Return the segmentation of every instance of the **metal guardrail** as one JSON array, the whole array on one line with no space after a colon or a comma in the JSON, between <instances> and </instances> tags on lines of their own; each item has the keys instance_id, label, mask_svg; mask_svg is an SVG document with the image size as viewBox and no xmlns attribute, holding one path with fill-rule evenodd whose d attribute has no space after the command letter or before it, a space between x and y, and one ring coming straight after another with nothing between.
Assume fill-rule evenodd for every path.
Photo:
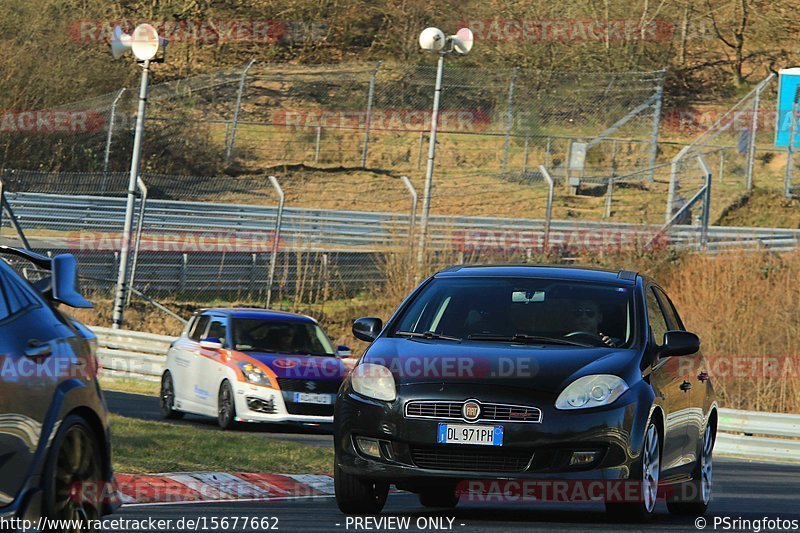
<instances>
[{"instance_id":1,"label":"metal guardrail","mask_svg":"<svg viewBox=\"0 0 800 533\"><path fill-rule=\"evenodd\" d=\"M784 414L728 409L722 408L719 413L720 417L715 451L721 455L730 455L756 459L800 461L800 415ZM164 367L166 353L174 337L93 326L92 329L98 337L98 355L101 361L104 374L114 377L126 377L150 381L159 381Z\"/></svg>"},{"instance_id":2,"label":"metal guardrail","mask_svg":"<svg viewBox=\"0 0 800 533\"><path fill-rule=\"evenodd\" d=\"M96 334L98 341L98 356L100 360L103 374L113 377L126 377L149 381L159 381L163 372L166 354L175 337L125 330L117 330L103 327L91 326L92 331Z\"/></svg>"},{"instance_id":3,"label":"metal guardrail","mask_svg":"<svg viewBox=\"0 0 800 533\"><path fill-rule=\"evenodd\" d=\"M407 213L348 211L286 207L282 227L282 250L289 250L294 247L330 251L377 251L395 244L405 245L412 217ZM26 193L6 193L9 201L26 230L50 230L44 239L50 248L62 248L69 245L69 240L52 233L53 228L72 233L73 240L82 231L104 233L121 231L124 212L124 198ZM274 229L277 207L267 206L162 200L150 199L144 219L145 233L194 233L218 231L270 232ZM527 219L431 215L428 233L431 245L436 248L452 245L454 231L530 232L544 232L545 220ZM709 227L708 246L711 251L730 247L795 248L800 242L800 230L780 228L724 227ZM555 245L581 232L604 231L610 233L655 233L661 228L657 225L561 220L552 220L551 241ZM669 244L679 247L697 247L700 239L700 228L693 226L675 226L669 230Z\"/></svg>"},{"instance_id":4,"label":"metal guardrail","mask_svg":"<svg viewBox=\"0 0 800 533\"><path fill-rule=\"evenodd\" d=\"M728 409L720 409L719 430L715 447L716 452L725 455L731 455L757 459L800 461L800 415L784 414Z\"/></svg>"}]
</instances>

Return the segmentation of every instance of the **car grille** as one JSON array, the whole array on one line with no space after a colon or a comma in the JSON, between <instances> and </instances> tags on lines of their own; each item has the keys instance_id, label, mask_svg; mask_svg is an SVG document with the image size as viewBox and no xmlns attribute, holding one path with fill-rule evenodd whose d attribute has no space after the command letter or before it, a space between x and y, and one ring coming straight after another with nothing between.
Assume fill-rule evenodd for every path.
<instances>
[{"instance_id":1,"label":"car grille","mask_svg":"<svg viewBox=\"0 0 800 533\"><path fill-rule=\"evenodd\" d=\"M518 422L541 423L541 410L535 407L490 403L481 403L481 414L479 418L470 422L490 421L495 422ZM410 418L447 419L465 420L462 414L462 408L465 402L409 401L405 406L405 417Z\"/></svg>"},{"instance_id":2,"label":"car grille","mask_svg":"<svg viewBox=\"0 0 800 533\"><path fill-rule=\"evenodd\" d=\"M468 471L504 472L520 472L526 470L533 456L532 451L504 449L499 450L467 448L457 444L458 448L445 446L417 447L411 447L411 454L413 462L420 468L445 470Z\"/></svg>"},{"instance_id":3,"label":"car grille","mask_svg":"<svg viewBox=\"0 0 800 533\"><path fill-rule=\"evenodd\" d=\"M286 408L288 413L294 415L319 416L333 416L334 406L332 405L307 404L301 403L286 402Z\"/></svg>"},{"instance_id":4,"label":"car grille","mask_svg":"<svg viewBox=\"0 0 800 533\"><path fill-rule=\"evenodd\" d=\"M281 391L294 392L305 392L325 394L333 394L337 393L341 384L341 380L317 380L290 378L276 378Z\"/></svg>"}]
</instances>

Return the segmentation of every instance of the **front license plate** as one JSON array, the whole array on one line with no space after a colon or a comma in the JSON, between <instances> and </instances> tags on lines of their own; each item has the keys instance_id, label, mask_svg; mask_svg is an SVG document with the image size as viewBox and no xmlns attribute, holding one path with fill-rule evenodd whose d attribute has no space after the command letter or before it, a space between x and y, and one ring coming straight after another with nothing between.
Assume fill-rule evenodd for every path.
<instances>
[{"instance_id":1,"label":"front license plate","mask_svg":"<svg viewBox=\"0 0 800 533\"><path fill-rule=\"evenodd\" d=\"M293 401L296 403L302 403L321 404L328 405L332 404L332 395L328 394L321 394L309 393L295 392L293 395Z\"/></svg>"},{"instance_id":2,"label":"front license plate","mask_svg":"<svg viewBox=\"0 0 800 533\"><path fill-rule=\"evenodd\" d=\"M470 444L494 446L502 446L503 440L503 426L491 426L439 423L438 430L437 442L444 444Z\"/></svg>"}]
</instances>

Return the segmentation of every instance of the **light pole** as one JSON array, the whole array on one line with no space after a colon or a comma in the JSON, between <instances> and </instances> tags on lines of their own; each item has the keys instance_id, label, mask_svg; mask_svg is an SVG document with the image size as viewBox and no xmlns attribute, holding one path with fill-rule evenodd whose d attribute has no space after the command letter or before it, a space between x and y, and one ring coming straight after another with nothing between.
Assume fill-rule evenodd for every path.
<instances>
[{"instance_id":1,"label":"light pole","mask_svg":"<svg viewBox=\"0 0 800 533\"><path fill-rule=\"evenodd\" d=\"M424 50L434 52L438 54L437 70L433 106L427 163L423 196L422 215L419 238L417 260L416 282L418 282L423 268L425 253L425 246L427 239L428 225L435 158L436 140L445 55L454 52L460 55L465 55L471 50L473 43L473 32L467 28L460 29L456 35L446 37L442 31L437 28L429 27L422 31L419 37L420 47Z\"/></svg>"},{"instance_id":2,"label":"light pole","mask_svg":"<svg viewBox=\"0 0 800 533\"><path fill-rule=\"evenodd\" d=\"M139 174L141 148L144 131L144 122L148 92L148 87L150 64L157 54L161 42L155 28L148 24L142 24L136 27L132 35L124 35L118 25L114 31L114 36L111 43L112 53L116 60L130 50L138 60L143 62L143 69L140 84L136 124L130 170L124 226L121 242L120 258L114 303L112 328L118 329L122 326L129 258L130 258L130 240L133 223L136 188Z\"/></svg>"}]
</instances>

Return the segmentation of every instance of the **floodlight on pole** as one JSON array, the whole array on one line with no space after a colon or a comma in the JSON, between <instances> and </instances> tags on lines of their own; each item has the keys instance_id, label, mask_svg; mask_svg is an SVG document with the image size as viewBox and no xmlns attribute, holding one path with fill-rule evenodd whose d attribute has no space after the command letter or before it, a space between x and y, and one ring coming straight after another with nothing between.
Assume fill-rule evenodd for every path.
<instances>
[{"instance_id":1,"label":"floodlight on pole","mask_svg":"<svg viewBox=\"0 0 800 533\"><path fill-rule=\"evenodd\" d=\"M468 28L461 28L455 35L447 36L438 28L430 27L422 31L419 37L420 49L439 54L437 68L429 144L425 181L423 199L422 214L417 255L417 266L416 281L418 282L423 267L430 209L430 205L435 157L436 140L445 55L451 53L466 55L472 48L474 40L473 32Z\"/></svg>"},{"instance_id":2,"label":"floodlight on pole","mask_svg":"<svg viewBox=\"0 0 800 533\"><path fill-rule=\"evenodd\" d=\"M134 140L131 161L125 216L114 304L112 327L117 330L122 327L125 294L128 289L127 280L131 248L130 244L134 217L135 194L139 175L141 149L144 132L144 122L148 92L150 64L155 58L160 46L164 44L154 27L148 24L142 24L136 27L132 35L125 35L117 25L114 31L111 43L111 51L114 58L118 59L130 50L143 67L140 85Z\"/></svg>"}]
</instances>

